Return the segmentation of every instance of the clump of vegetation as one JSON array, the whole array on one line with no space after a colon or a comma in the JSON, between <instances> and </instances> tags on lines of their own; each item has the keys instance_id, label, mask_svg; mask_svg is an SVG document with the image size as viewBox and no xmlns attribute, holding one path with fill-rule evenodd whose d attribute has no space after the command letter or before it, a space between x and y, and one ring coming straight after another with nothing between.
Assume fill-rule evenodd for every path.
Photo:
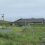
<instances>
[{"instance_id":1,"label":"clump of vegetation","mask_svg":"<svg viewBox=\"0 0 45 45\"><path fill-rule=\"evenodd\" d=\"M32 24L30 28L30 26L26 26L25 28L25 26L21 27L12 26L11 29L14 30L10 33L0 33L0 45L39 45L41 44L37 44L42 40L41 37L43 37L44 39L45 35L44 36L45 32L45 28L42 28L42 26L40 26L37 28L36 26L36 29L34 24L32 27ZM34 32L32 32L33 29ZM33 28L33 26L34 26L34 27ZM34 36L33 37L33 35L34 35Z\"/></svg>"}]
</instances>

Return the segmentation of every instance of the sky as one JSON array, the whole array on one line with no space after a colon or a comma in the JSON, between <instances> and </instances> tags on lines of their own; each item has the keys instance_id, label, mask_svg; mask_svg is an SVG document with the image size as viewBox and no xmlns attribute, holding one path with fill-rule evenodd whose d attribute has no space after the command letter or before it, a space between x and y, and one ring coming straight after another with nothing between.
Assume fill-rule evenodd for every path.
<instances>
[{"instance_id":1,"label":"sky","mask_svg":"<svg viewBox=\"0 0 45 45\"><path fill-rule=\"evenodd\" d=\"M4 12L5 16L5 20L12 21L14 21L21 18L45 18L45 0L0 0L0 19L3 19L1 18L1 14L3 14Z\"/></svg>"}]
</instances>

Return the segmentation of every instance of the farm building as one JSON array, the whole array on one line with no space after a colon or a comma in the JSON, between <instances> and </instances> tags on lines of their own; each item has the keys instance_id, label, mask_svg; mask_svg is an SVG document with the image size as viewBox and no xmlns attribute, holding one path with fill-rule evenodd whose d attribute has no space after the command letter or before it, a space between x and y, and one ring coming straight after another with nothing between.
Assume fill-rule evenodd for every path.
<instances>
[{"instance_id":1,"label":"farm building","mask_svg":"<svg viewBox=\"0 0 45 45\"><path fill-rule=\"evenodd\" d=\"M44 24L45 23L45 19L43 18L32 18L28 19L19 19L13 22L15 25L24 25L27 24L25 25L30 24Z\"/></svg>"}]
</instances>

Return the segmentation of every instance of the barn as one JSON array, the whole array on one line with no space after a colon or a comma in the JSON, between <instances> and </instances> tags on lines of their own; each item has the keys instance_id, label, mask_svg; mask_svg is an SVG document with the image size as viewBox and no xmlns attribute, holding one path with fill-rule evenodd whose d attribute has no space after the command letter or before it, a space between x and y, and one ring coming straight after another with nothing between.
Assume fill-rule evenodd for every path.
<instances>
[{"instance_id":1,"label":"barn","mask_svg":"<svg viewBox=\"0 0 45 45\"><path fill-rule=\"evenodd\" d=\"M24 25L27 24L25 25L32 24L45 24L45 19L43 18L36 18L24 19L20 18L22 19L19 19L13 22L15 25Z\"/></svg>"}]
</instances>

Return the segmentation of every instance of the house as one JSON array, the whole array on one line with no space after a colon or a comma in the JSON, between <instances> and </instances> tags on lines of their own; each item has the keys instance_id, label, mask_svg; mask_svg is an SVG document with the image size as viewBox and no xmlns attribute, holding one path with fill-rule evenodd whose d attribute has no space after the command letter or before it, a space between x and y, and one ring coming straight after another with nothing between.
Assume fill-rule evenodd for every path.
<instances>
[{"instance_id":1,"label":"house","mask_svg":"<svg viewBox=\"0 0 45 45\"><path fill-rule=\"evenodd\" d=\"M45 19L41 18L32 18L28 19L20 19L13 22L15 25L22 25L33 24L44 24L45 23Z\"/></svg>"}]
</instances>

